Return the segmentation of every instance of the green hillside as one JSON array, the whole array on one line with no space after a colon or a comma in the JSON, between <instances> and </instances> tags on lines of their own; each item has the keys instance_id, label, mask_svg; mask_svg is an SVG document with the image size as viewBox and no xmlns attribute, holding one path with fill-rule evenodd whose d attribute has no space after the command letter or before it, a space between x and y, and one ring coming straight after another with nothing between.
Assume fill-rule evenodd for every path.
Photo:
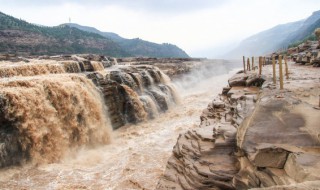
<instances>
[{"instance_id":1,"label":"green hillside","mask_svg":"<svg viewBox=\"0 0 320 190\"><path fill-rule=\"evenodd\" d=\"M83 31L73 27L65 26L49 27L32 24L5 14L0 12L0 52L5 53L12 53L36 55L43 54L53 55L56 54L89 53L94 53L118 57L123 56L130 56L130 54L125 51L115 42L100 35Z\"/></svg>"},{"instance_id":2,"label":"green hillside","mask_svg":"<svg viewBox=\"0 0 320 190\"><path fill-rule=\"evenodd\" d=\"M115 33L109 32L104 32L100 31L95 28L87 26L83 26L78 24L72 23L67 23L60 26L68 26L77 28L84 31L90 32L101 35L112 40L120 45L125 51L134 56L138 57L142 56L143 57L157 57L161 58L165 57L184 58L190 57L188 55L188 54L181 49L175 45L174 45L167 43L159 44L151 42L146 41L138 38L132 39L127 39L122 37Z\"/></svg>"},{"instance_id":3,"label":"green hillside","mask_svg":"<svg viewBox=\"0 0 320 190\"><path fill-rule=\"evenodd\" d=\"M23 55L43 55L70 54L91 53L117 57L139 56L146 57L169 57L182 58L189 57L186 53L175 45L167 44L158 44L138 39L125 39L114 33L108 32L102 32L92 27L81 26L76 24L65 24L54 27L43 26L29 23L23 20L15 18L0 12L0 53L11 53Z\"/></svg>"}]
</instances>

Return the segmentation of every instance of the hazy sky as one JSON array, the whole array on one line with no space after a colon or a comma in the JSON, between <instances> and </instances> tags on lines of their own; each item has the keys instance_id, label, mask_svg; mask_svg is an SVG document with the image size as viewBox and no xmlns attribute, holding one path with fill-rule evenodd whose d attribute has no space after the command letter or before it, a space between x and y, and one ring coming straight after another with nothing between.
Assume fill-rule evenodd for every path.
<instances>
[{"instance_id":1,"label":"hazy sky","mask_svg":"<svg viewBox=\"0 0 320 190\"><path fill-rule=\"evenodd\" d=\"M114 32L126 38L134 38L138 37L150 41L160 43L167 42L175 44L182 48L191 56L200 56L213 57L237 44L241 40L251 35L279 24L303 19L311 15L313 11L320 10L320 0L77 0L0 0L1 7L0 11L33 23L51 26L58 25L69 21L83 25L92 26L102 31Z\"/></svg>"}]
</instances>

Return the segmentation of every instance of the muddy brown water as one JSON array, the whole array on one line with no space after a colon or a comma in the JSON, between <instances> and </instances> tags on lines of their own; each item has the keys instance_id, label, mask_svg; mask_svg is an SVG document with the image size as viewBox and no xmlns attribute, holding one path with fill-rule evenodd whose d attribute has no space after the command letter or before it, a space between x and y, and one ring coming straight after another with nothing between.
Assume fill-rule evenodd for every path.
<instances>
[{"instance_id":1,"label":"muddy brown water","mask_svg":"<svg viewBox=\"0 0 320 190\"><path fill-rule=\"evenodd\" d=\"M200 80L194 85L188 87L180 81L176 81L177 89L181 97L181 104L170 107L169 111L158 115L155 119L134 125L128 125L112 132L113 140L111 144L93 148L84 148L70 153L57 163L36 165L29 163L22 166L12 167L0 170L0 189L108 189L112 190L141 189L154 189L159 178L165 170L166 163L171 154L172 149L179 135L189 129L195 128L199 125L201 112L216 95L221 92L222 88L227 85L227 79L237 70L233 70L227 74L222 74Z\"/></svg>"}]
</instances>

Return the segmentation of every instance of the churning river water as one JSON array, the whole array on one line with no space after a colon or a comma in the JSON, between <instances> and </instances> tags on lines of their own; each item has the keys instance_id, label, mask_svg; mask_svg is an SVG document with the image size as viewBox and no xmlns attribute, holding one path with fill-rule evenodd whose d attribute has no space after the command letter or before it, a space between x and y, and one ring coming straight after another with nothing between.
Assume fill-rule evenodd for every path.
<instances>
[{"instance_id":1,"label":"churning river water","mask_svg":"<svg viewBox=\"0 0 320 190\"><path fill-rule=\"evenodd\" d=\"M187 130L198 127L200 120L201 112L216 95L221 92L222 88L227 85L227 80L235 70L230 70L219 65L218 70L192 72L178 80L173 81L177 89L181 99L181 103L172 107L166 112L161 114L155 119L133 125L128 125L112 132L113 139L111 144L93 148L84 148L75 152L71 152L58 163L37 165L31 164L26 164L22 166L12 167L0 170L0 189L108 189L112 190L141 189L154 189L160 177L164 171L169 157L179 135Z\"/></svg>"}]
</instances>

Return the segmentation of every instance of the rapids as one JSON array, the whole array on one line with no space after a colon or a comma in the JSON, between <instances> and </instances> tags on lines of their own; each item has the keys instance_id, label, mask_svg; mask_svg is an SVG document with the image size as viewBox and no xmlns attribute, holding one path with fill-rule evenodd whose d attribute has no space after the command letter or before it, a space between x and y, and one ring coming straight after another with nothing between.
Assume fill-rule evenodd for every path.
<instances>
[{"instance_id":1,"label":"rapids","mask_svg":"<svg viewBox=\"0 0 320 190\"><path fill-rule=\"evenodd\" d=\"M143 107L143 104L150 104L150 109L149 113L152 120L147 120L137 124L128 124L112 132L113 139L112 143L107 145L102 145L93 148L87 147L83 147L76 151L69 151L58 163L52 163L35 165L30 162L21 166L14 166L0 170L0 189L117 189L121 190L132 189L154 189L160 177L164 171L167 160L171 153L173 147L179 134L189 129L195 128L199 125L201 112L214 97L221 92L222 88L227 85L227 80L233 71L219 64L211 68L205 68L192 72L178 80L173 81L176 87L172 85L167 86L168 90L177 92L181 96L177 97L170 97L173 99L179 99L180 104L169 106L169 110L160 114L156 104L149 98L152 96L141 95L140 97L129 88L124 87L127 93L131 93L135 102L140 98L142 104L136 103L134 106ZM140 84L137 88L142 90L142 86L151 84ZM154 77L150 78L149 83L155 82ZM142 118L148 114L146 113L140 113ZM164 83L168 82L166 78L162 77ZM141 80L137 76L135 80ZM176 96L174 92L172 96ZM99 69L100 65L96 67Z\"/></svg>"}]
</instances>

